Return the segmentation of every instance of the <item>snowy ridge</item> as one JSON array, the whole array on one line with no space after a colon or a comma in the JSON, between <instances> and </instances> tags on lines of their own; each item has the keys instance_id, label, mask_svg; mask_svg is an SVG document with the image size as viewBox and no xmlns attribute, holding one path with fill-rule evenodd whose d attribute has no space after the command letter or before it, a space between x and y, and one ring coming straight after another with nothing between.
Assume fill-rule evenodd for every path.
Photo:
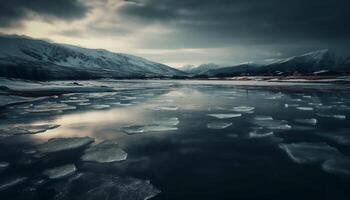
<instances>
[{"instance_id":1,"label":"snowy ridge","mask_svg":"<svg viewBox=\"0 0 350 200\"><path fill-rule=\"evenodd\" d=\"M222 68L223 66L218 65L213 63L210 63L206 64L202 64L196 67L197 66L191 65L186 65L179 69L185 72L191 73L194 74L203 74L208 71L211 70Z\"/></svg>"},{"instance_id":2,"label":"snowy ridge","mask_svg":"<svg viewBox=\"0 0 350 200\"><path fill-rule=\"evenodd\" d=\"M92 78L122 78L145 77L168 77L185 75L185 73L165 65L147 60L143 58L131 55L111 52L101 49L90 49L69 45L51 43L46 41L28 38L29 37L0 35L0 41L1 45L0 52L0 76L34 79L38 78L39 74L48 79Z\"/></svg>"}]
</instances>

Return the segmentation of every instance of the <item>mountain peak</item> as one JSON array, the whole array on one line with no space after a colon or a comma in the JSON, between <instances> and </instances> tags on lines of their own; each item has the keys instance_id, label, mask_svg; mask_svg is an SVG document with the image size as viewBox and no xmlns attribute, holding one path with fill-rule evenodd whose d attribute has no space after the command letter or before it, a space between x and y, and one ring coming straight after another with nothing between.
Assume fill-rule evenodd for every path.
<instances>
[{"instance_id":1,"label":"mountain peak","mask_svg":"<svg viewBox=\"0 0 350 200\"><path fill-rule=\"evenodd\" d=\"M15 35L0 35L0 42L3 46L0 47L0 76L17 78L51 80L52 79L77 79L82 78L86 79L97 78L126 78L149 77L168 77L185 75L185 73L162 64L158 63L139 57L131 55L119 53L115 53L100 49L89 49L76 46L60 44L50 42L38 39Z\"/></svg>"}]
</instances>

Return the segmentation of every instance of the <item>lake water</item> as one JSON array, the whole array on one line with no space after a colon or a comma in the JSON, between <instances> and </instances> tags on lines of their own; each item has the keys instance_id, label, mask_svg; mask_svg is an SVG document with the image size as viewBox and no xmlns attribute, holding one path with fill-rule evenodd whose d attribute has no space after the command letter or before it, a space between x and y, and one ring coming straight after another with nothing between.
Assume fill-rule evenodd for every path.
<instances>
[{"instance_id":1,"label":"lake water","mask_svg":"<svg viewBox=\"0 0 350 200\"><path fill-rule=\"evenodd\" d=\"M2 128L0 143L0 199L144 199L151 198L157 200L174 199L178 200L213 199L350 199L350 115L350 90L346 86L336 85L294 84L268 83L257 87L254 82L245 85L224 81L106 81L81 81L85 85L102 85L115 88L117 92L107 93L76 93L48 98L34 103L17 105L1 111L0 124ZM94 140L94 144L65 141L46 143L50 138L80 138L87 136ZM112 143L106 145L94 146L107 142Z\"/></svg>"}]
</instances>

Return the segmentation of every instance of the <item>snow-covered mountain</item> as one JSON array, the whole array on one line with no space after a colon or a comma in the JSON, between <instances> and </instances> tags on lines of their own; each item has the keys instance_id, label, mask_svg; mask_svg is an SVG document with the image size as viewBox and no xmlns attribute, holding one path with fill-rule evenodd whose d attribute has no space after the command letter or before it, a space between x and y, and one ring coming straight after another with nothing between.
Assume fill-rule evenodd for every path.
<instances>
[{"instance_id":1,"label":"snow-covered mountain","mask_svg":"<svg viewBox=\"0 0 350 200\"><path fill-rule=\"evenodd\" d=\"M88 49L75 46L46 42L48 41L34 39L22 36L6 35L0 35L0 76L21 78L42 80L59 79L77 79L100 78L121 78L156 77L165 77L182 76L186 74L181 71L162 64L150 61L140 57L126 54L110 52L102 49Z\"/></svg>"},{"instance_id":2,"label":"snow-covered mountain","mask_svg":"<svg viewBox=\"0 0 350 200\"><path fill-rule=\"evenodd\" d=\"M203 74L207 71L209 70L222 68L223 66L218 65L213 63L210 63L206 64L202 64L196 67L193 65L186 65L179 69L181 70L188 73L195 74Z\"/></svg>"},{"instance_id":3,"label":"snow-covered mountain","mask_svg":"<svg viewBox=\"0 0 350 200\"><path fill-rule=\"evenodd\" d=\"M231 76L244 75L248 75L258 68L259 66L260 65L250 64L239 64L241 65L236 65L232 66L209 70L203 73L202 74L202 75L219 77L224 76Z\"/></svg>"},{"instance_id":4,"label":"snow-covered mountain","mask_svg":"<svg viewBox=\"0 0 350 200\"><path fill-rule=\"evenodd\" d=\"M338 63L335 55L327 50L322 50L311 52L301 55L279 60L279 61L273 63L256 69L256 73L260 74L280 72L289 74L294 73L299 73L303 74L307 73L311 73L322 70L336 70Z\"/></svg>"}]
</instances>

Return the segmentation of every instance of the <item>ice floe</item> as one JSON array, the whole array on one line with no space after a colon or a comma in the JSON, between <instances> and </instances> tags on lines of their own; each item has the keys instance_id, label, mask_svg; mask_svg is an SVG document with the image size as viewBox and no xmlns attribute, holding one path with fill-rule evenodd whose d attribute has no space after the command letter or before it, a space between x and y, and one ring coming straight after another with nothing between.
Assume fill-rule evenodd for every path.
<instances>
[{"instance_id":1,"label":"ice floe","mask_svg":"<svg viewBox=\"0 0 350 200\"><path fill-rule=\"evenodd\" d=\"M267 97L264 99L269 100L274 100L281 99L284 95L280 93L280 94L275 95L273 96Z\"/></svg>"},{"instance_id":2,"label":"ice floe","mask_svg":"<svg viewBox=\"0 0 350 200\"><path fill-rule=\"evenodd\" d=\"M10 163L8 162L0 161L0 172L3 171L9 167Z\"/></svg>"},{"instance_id":3,"label":"ice floe","mask_svg":"<svg viewBox=\"0 0 350 200\"><path fill-rule=\"evenodd\" d=\"M99 174L89 173L83 173L79 178L71 180L67 183L63 184L57 184L55 189L58 194L64 194L65 199L75 199L98 200L147 200L152 198L159 194L161 190L159 190L151 184L149 180L143 180L130 177L120 177L116 176Z\"/></svg>"},{"instance_id":4,"label":"ice floe","mask_svg":"<svg viewBox=\"0 0 350 200\"><path fill-rule=\"evenodd\" d=\"M346 119L346 116L345 115L335 114L330 114L316 113L317 116L327 118L332 118L342 120Z\"/></svg>"},{"instance_id":5,"label":"ice floe","mask_svg":"<svg viewBox=\"0 0 350 200\"><path fill-rule=\"evenodd\" d=\"M143 133L145 132L144 127L145 126L136 125L134 126L127 126L122 128L123 131L128 134L136 134Z\"/></svg>"},{"instance_id":6,"label":"ice floe","mask_svg":"<svg viewBox=\"0 0 350 200\"><path fill-rule=\"evenodd\" d=\"M51 124L34 124L32 125L14 125L4 126L0 127L0 135L3 136L19 135L26 134L35 134L44 132L48 130L54 129L59 127L61 125Z\"/></svg>"},{"instance_id":7,"label":"ice floe","mask_svg":"<svg viewBox=\"0 0 350 200\"><path fill-rule=\"evenodd\" d=\"M94 142L94 139L90 137L74 137L70 138L53 138L48 140L48 142L38 145L37 148L40 152L46 153L57 152L62 151L75 149L83 147L88 145Z\"/></svg>"},{"instance_id":8,"label":"ice floe","mask_svg":"<svg viewBox=\"0 0 350 200\"><path fill-rule=\"evenodd\" d=\"M155 110L159 110L172 111L178 110L178 107L176 106L159 106L161 107L156 107Z\"/></svg>"},{"instance_id":9,"label":"ice floe","mask_svg":"<svg viewBox=\"0 0 350 200\"><path fill-rule=\"evenodd\" d=\"M85 152L81 159L84 161L96 162L103 163L108 163L113 162L126 160L127 156L127 153L119 147L119 145L114 141L105 141L101 143L91 147L85 150Z\"/></svg>"},{"instance_id":10,"label":"ice floe","mask_svg":"<svg viewBox=\"0 0 350 200\"><path fill-rule=\"evenodd\" d=\"M178 125L180 121L179 120L177 117L171 117L173 118L168 118L159 120L155 120L154 123L155 124L157 124L169 126L174 126Z\"/></svg>"},{"instance_id":11,"label":"ice floe","mask_svg":"<svg viewBox=\"0 0 350 200\"><path fill-rule=\"evenodd\" d=\"M274 119L270 116L269 116L258 115L254 117L254 120L261 121L272 120Z\"/></svg>"},{"instance_id":12,"label":"ice floe","mask_svg":"<svg viewBox=\"0 0 350 200\"><path fill-rule=\"evenodd\" d=\"M286 108L293 107L298 107L300 105L298 104L284 104L285 109Z\"/></svg>"},{"instance_id":13,"label":"ice floe","mask_svg":"<svg viewBox=\"0 0 350 200\"><path fill-rule=\"evenodd\" d=\"M149 126L145 126L144 129L145 132L155 132L170 131L174 131L178 129L176 126L172 126L156 125L147 125Z\"/></svg>"},{"instance_id":14,"label":"ice floe","mask_svg":"<svg viewBox=\"0 0 350 200\"><path fill-rule=\"evenodd\" d=\"M296 107L297 110L308 111L312 111L315 109L312 107Z\"/></svg>"},{"instance_id":15,"label":"ice floe","mask_svg":"<svg viewBox=\"0 0 350 200\"><path fill-rule=\"evenodd\" d=\"M350 145L350 131L349 129L345 129L343 130L328 132L316 132L318 133L315 133L321 137L328 139L336 143L343 145Z\"/></svg>"},{"instance_id":16,"label":"ice floe","mask_svg":"<svg viewBox=\"0 0 350 200\"><path fill-rule=\"evenodd\" d=\"M212 129L224 129L232 125L232 123L224 122L210 122L207 124L207 128Z\"/></svg>"},{"instance_id":17,"label":"ice floe","mask_svg":"<svg viewBox=\"0 0 350 200\"><path fill-rule=\"evenodd\" d=\"M309 119L295 119L294 121L301 124L312 125L316 125L317 123L317 119L313 118Z\"/></svg>"},{"instance_id":18,"label":"ice floe","mask_svg":"<svg viewBox=\"0 0 350 200\"><path fill-rule=\"evenodd\" d=\"M105 109L110 108L110 105L105 105L102 104L98 105L91 105L90 107L94 109Z\"/></svg>"},{"instance_id":19,"label":"ice floe","mask_svg":"<svg viewBox=\"0 0 350 200\"><path fill-rule=\"evenodd\" d=\"M230 114L206 114L209 116L220 119L224 119L233 118L240 117L243 115L240 113L232 113Z\"/></svg>"},{"instance_id":20,"label":"ice floe","mask_svg":"<svg viewBox=\"0 0 350 200\"><path fill-rule=\"evenodd\" d=\"M339 157L341 158L332 159L325 161L322 165L322 169L326 172L333 174L340 175L350 175L350 157Z\"/></svg>"},{"instance_id":21,"label":"ice floe","mask_svg":"<svg viewBox=\"0 0 350 200\"><path fill-rule=\"evenodd\" d=\"M61 166L50 169L44 171L43 174L47 176L51 179L55 179L62 178L68 176L72 174L76 171L76 166L73 164L69 164L67 165Z\"/></svg>"},{"instance_id":22,"label":"ice floe","mask_svg":"<svg viewBox=\"0 0 350 200\"><path fill-rule=\"evenodd\" d=\"M236 112L248 113L252 113L253 112L255 108L254 107L244 106L239 106L237 107L233 107L233 108L232 110Z\"/></svg>"},{"instance_id":23,"label":"ice floe","mask_svg":"<svg viewBox=\"0 0 350 200\"><path fill-rule=\"evenodd\" d=\"M89 99L70 99L68 100L62 100L59 102L64 103L84 103L89 102Z\"/></svg>"},{"instance_id":24,"label":"ice floe","mask_svg":"<svg viewBox=\"0 0 350 200\"><path fill-rule=\"evenodd\" d=\"M24 103L40 100L43 98L22 97L20 96L9 95L0 95L0 107L4 107L16 104Z\"/></svg>"},{"instance_id":25,"label":"ice floe","mask_svg":"<svg viewBox=\"0 0 350 200\"><path fill-rule=\"evenodd\" d=\"M288 130L292 128L292 126L288 124L288 122L284 120L262 120L258 121L255 121L254 124L259 126L262 127L272 130Z\"/></svg>"},{"instance_id":26,"label":"ice floe","mask_svg":"<svg viewBox=\"0 0 350 200\"><path fill-rule=\"evenodd\" d=\"M301 164L310 164L321 163L326 160L335 158L341 156L341 153L335 148L330 146L325 143L310 143L304 142L302 143L281 144L280 143L279 148L283 150L293 162Z\"/></svg>"},{"instance_id":27,"label":"ice floe","mask_svg":"<svg viewBox=\"0 0 350 200\"><path fill-rule=\"evenodd\" d=\"M15 186L22 183L27 180L27 177L15 177L0 183L0 191L2 191L14 186Z\"/></svg>"},{"instance_id":28,"label":"ice floe","mask_svg":"<svg viewBox=\"0 0 350 200\"><path fill-rule=\"evenodd\" d=\"M25 109L26 112L35 113L50 112L54 111L58 111L73 110L77 108L74 106L70 106L67 104L63 103L47 102L46 102L39 105L35 105L34 107L27 109Z\"/></svg>"},{"instance_id":29,"label":"ice floe","mask_svg":"<svg viewBox=\"0 0 350 200\"><path fill-rule=\"evenodd\" d=\"M263 131L265 132L261 131L255 130L248 133L248 135L249 138L261 138L270 137L274 135L274 132L272 131Z\"/></svg>"},{"instance_id":30,"label":"ice floe","mask_svg":"<svg viewBox=\"0 0 350 200\"><path fill-rule=\"evenodd\" d=\"M177 130L177 128L176 126L168 125L145 125L143 126L138 125L134 126L130 126L124 127L122 128L125 133L132 135L132 134L136 134L150 132L158 132L169 131L173 131Z\"/></svg>"}]
</instances>

